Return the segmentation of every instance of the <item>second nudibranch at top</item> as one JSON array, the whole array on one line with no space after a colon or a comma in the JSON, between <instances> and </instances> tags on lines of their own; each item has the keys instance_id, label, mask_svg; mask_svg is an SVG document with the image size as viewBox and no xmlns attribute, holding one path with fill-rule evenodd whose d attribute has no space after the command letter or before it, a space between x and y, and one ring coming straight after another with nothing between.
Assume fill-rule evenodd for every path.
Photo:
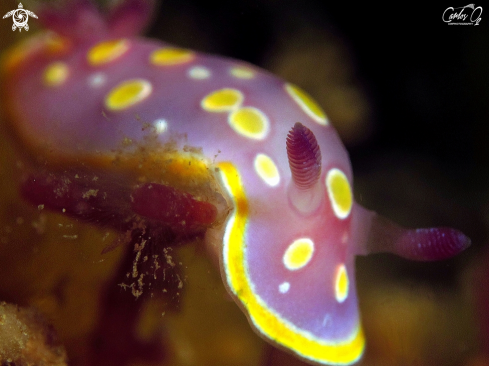
<instances>
[{"instance_id":1,"label":"second nudibranch at top","mask_svg":"<svg viewBox=\"0 0 489 366\"><path fill-rule=\"evenodd\" d=\"M10 52L4 63L2 92L10 129L31 162L31 174L21 189L30 201L90 222L102 217L98 224L120 228L132 221L145 222L149 228L167 227L185 237L203 234L211 256L219 257L224 284L260 336L313 364L353 364L361 358L365 345L358 309L354 271L354 256L386 250L414 260L438 260L457 254L469 245L469 240L457 230L445 228L406 230L355 204L352 192L352 174L347 153L321 107L303 90L247 63L179 48L157 41L133 36L143 25L152 7L146 1L126 0L104 18L88 1L76 0L69 8L36 10L40 20L57 33L34 38Z\"/></svg>"}]
</instances>

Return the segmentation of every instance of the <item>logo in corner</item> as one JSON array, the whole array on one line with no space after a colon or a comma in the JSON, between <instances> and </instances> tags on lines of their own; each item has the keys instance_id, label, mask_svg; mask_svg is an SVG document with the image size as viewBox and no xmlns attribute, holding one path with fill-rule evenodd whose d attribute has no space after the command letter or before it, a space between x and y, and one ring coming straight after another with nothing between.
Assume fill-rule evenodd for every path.
<instances>
[{"instance_id":1,"label":"logo in corner","mask_svg":"<svg viewBox=\"0 0 489 366\"><path fill-rule=\"evenodd\" d=\"M481 6L475 7L475 4L469 4L462 7L453 8L455 7L449 7L444 11L442 16L442 20L449 25L473 25L478 26L481 20L481 15L483 10Z\"/></svg>"},{"instance_id":2,"label":"logo in corner","mask_svg":"<svg viewBox=\"0 0 489 366\"><path fill-rule=\"evenodd\" d=\"M3 16L3 19L12 16L13 20L13 24L12 29L14 31L18 28L20 32L21 31L23 27L27 32L29 30L28 21L29 16L31 16L35 18L38 18L36 14L35 14L31 11L24 9L22 4L20 3L19 2L18 8L9 12Z\"/></svg>"}]
</instances>

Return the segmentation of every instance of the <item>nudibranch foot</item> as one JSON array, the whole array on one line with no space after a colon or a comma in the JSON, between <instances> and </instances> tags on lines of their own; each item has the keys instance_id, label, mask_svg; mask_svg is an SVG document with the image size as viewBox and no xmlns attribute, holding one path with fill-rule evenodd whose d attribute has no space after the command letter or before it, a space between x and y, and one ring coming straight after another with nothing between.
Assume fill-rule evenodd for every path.
<instances>
[{"instance_id":1,"label":"nudibranch foot","mask_svg":"<svg viewBox=\"0 0 489 366\"><path fill-rule=\"evenodd\" d=\"M177 226L183 229L190 227L202 225L210 225L216 220L217 214L217 209L213 204L197 200L191 195L169 186L153 183L146 183L137 187L131 194L132 200L132 207L135 212L141 215L172 226Z\"/></svg>"},{"instance_id":2,"label":"nudibranch foot","mask_svg":"<svg viewBox=\"0 0 489 366\"><path fill-rule=\"evenodd\" d=\"M447 259L452 257L460 253L469 247L471 243L470 239L461 232L455 229L443 227L437 228L428 228L408 229L404 228L381 216L373 212L360 208L357 211L363 216L368 217L370 225L365 254L379 252L387 252L392 253L407 259L421 261L431 261Z\"/></svg>"},{"instance_id":3,"label":"nudibranch foot","mask_svg":"<svg viewBox=\"0 0 489 366\"><path fill-rule=\"evenodd\" d=\"M21 185L21 195L40 209L47 209L79 219L86 222L94 223L100 226L110 227L117 226L122 222L126 221L126 217L130 215L127 202L124 206L122 196L130 197L127 189L117 189L117 194L108 194L105 186L97 174L84 175L65 172L36 172L27 174ZM115 191L113 186L109 192Z\"/></svg>"},{"instance_id":4,"label":"nudibranch foot","mask_svg":"<svg viewBox=\"0 0 489 366\"><path fill-rule=\"evenodd\" d=\"M70 216L76 219L103 227L114 229L122 233L143 227L154 236L159 236L163 233L172 232L175 245L203 236L207 228L214 224L218 215L218 210L213 203L198 200L191 194L173 187L157 183L130 184L131 180L124 176L114 179L115 175L93 170L89 171L73 168L65 171L52 171L48 172L40 171L29 172L21 184L22 196L41 209L47 209Z\"/></svg>"}]
</instances>

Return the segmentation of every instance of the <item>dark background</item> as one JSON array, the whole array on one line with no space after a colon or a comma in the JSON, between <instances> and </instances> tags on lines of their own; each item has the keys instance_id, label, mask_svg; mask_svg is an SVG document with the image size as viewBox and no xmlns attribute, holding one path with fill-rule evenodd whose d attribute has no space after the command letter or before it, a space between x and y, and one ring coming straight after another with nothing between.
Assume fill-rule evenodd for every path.
<instances>
[{"instance_id":1,"label":"dark background","mask_svg":"<svg viewBox=\"0 0 489 366\"><path fill-rule=\"evenodd\" d=\"M163 2L149 33L181 45L248 61L260 65L267 65L267 60L277 43L286 42L289 37L305 28L327 32L340 36L350 50L356 70L356 76L368 89L375 111L375 120L379 127L373 140L378 147L404 148L431 155L442 160L450 159L459 165L488 163L488 149L483 142L474 144L474 134L481 140L489 133L487 125L488 109L485 102L488 90L487 64L489 59L487 22L483 11L480 26L449 26L442 22L442 14L446 7L458 5L449 3L437 6L393 6L337 4L321 1L224 1L206 2L182 0Z\"/></svg>"}]
</instances>

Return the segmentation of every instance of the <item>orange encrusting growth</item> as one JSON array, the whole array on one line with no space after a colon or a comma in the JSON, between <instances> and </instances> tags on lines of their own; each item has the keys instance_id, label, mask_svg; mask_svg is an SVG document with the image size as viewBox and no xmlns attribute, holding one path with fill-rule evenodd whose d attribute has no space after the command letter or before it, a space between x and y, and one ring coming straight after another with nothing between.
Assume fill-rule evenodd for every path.
<instances>
[{"instance_id":1,"label":"orange encrusting growth","mask_svg":"<svg viewBox=\"0 0 489 366\"><path fill-rule=\"evenodd\" d=\"M343 340L335 341L328 341L319 339L310 333L300 329L281 317L271 309L267 307L263 300L253 292L247 273L245 261L245 244L247 222L249 211L248 203L239 172L231 162L223 162L218 165L222 174L222 180L235 205L234 211L227 224L224 236L223 262L227 279L227 283L231 290L239 299L245 307L254 326L263 334L277 343L292 350L300 356L304 358L318 363L344 365L356 362L362 356L365 345L365 339L360 323L349 337Z\"/></svg>"}]
</instances>

